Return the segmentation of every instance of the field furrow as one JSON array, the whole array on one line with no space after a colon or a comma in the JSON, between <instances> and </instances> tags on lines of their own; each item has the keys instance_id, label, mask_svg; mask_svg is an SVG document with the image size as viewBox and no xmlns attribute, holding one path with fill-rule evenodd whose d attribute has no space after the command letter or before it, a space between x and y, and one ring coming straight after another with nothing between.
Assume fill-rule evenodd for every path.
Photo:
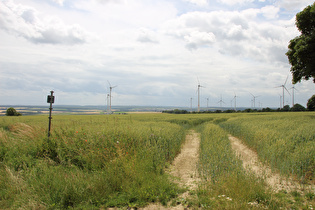
<instances>
[{"instance_id":1,"label":"field furrow","mask_svg":"<svg viewBox=\"0 0 315 210\"><path fill-rule=\"evenodd\" d=\"M231 143L232 148L235 152L238 157L242 160L244 169L253 171L258 177L262 177L266 182L275 192L284 191L290 192L295 191L302 193L306 190L309 191L314 191L315 189L313 185L307 184L301 184L289 177L285 177L276 172L272 172L270 168L266 166L259 161L257 153L248 147L239 139L230 135L229 134L229 139Z\"/></svg>"}]
</instances>

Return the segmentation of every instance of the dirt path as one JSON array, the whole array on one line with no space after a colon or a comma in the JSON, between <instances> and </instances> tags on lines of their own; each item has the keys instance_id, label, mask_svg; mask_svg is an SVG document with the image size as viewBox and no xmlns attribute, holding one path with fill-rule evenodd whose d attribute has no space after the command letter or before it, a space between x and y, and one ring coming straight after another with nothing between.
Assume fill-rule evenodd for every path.
<instances>
[{"instance_id":1,"label":"dirt path","mask_svg":"<svg viewBox=\"0 0 315 210\"><path fill-rule=\"evenodd\" d=\"M178 197L177 200L185 201L189 196L189 192L196 189L198 181L197 164L199 157L200 134L195 132L194 130L190 130L188 134L186 135L186 139L184 145L182 146L181 153L177 156L167 172L171 174L174 178L174 181L178 183L182 187L187 188L186 192ZM180 210L186 208L181 204L174 207L165 207L159 204L152 204L142 209L146 210L153 209L158 209L162 210L167 209L175 209Z\"/></svg>"},{"instance_id":2,"label":"dirt path","mask_svg":"<svg viewBox=\"0 0 315 210\"><path fill-rule=\"evenodd\" d=\"M243 166L245 169L253 171L257 176L266 178L265 179L267 184L275 191L285 190L288 192L295 190L302 192L302 191L306 189L310 189L315 190L313 186L307 185L309 186L302 186L298 183L289 178L283 177L279 175L281 174L276 173L272 173L271 169L265 166L260 162L256 153L241 142L242 141L237 138L232 136L229 136L232 148L243 162Z\"/></svg>"}]
</instances>

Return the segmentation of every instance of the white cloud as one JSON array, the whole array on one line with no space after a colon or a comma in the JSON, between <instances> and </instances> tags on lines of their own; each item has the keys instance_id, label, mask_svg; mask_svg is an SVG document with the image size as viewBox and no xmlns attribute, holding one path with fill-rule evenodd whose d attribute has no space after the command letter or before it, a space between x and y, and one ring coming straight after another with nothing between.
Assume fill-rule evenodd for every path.
<instances>
[{"instance_id":1,"label":"white cloud","mask_svg":"<svg viewBox=\"0 0 315 210\"><path fill-rule=\"evenodd\" d=\"M230 5L243 4L250 3L254 1L255 0L217 0L223 3L224 4Z\"/></svg>"},{"instance_id":2,"label":"white cloud","mask_svg":"<svg viewBox=\"0 0 315 210\"><path fill-rule=\"evenodd\" d=\"M183 0L199 6L204 6L208 4L207 0Z\"/></svg>"},{"instance_id":3,"label":"white cloud","mask_svg":"<svg viewBox=\"0 0 315 210\"><path fill-rule=\"evenodd\" d=\"M207 46L210 45L215 42L215 36L214 34L210 32L208 34L207 32L193 31L188 35L184 36L184 40L185 39L187 43L186 46L189 50L196 49L203 46Z\"/></svg>"},{"instance_id":4,"label":"white cloud","mask_svg":"<svg viewBox=\"0 0 315 210\"><path fill-rule=\"evenodd\" d=\"M51 0L61 6L63 6L65 0Z\"/></svg>"},{"instance_id":5,"label":"white cloud","mask_svg":"<svg viewBox=\"0 0 315 210\"><path fill-rule=\"evenodd\" d=\"M304 9L305 7L314 3L314 0L289 0L291 1L285 0L280 0L276 2L276 4L283 8L287 9L288 10L299 10L297 11Z\"/></svg>"},{"instance_id":6,"label":"white cloud","mask_svg":"<svg viewBox=\"0 0 315 210\"><path fill-rule=\"evenodd\" d=\"M261 11L263 15L264 16L268 19L274 19L278 17L278 15L280 8L273 6L269 5L267 6L266 6L262 8L261 7Z\"/></svg>"},{"instance_id":7,"label":"white cloud","mask_svg":"<svg viewBox=\"0 0 315 210\"><path fill-rule=\"evenodd\" d=\"M31 7L26 6L19 4L15 4L13 1L9 0L0 2L0 23L1 29L5 30L16 35L24 38L31 42L36 43L61 44L71 45L75 44L79 44L87 42L89 35L84 29L77 24L75 25L66 25L60 18L51 16L43 16L35 9Z\"/></svg>"},{"instance_id":8,"label":"white cloud","mask_svg":"<svg viewBox=\"0 0 315 210\"><path fill-rule=\"evenodd\" d=\"M258 19L258 14L263 14L271 18L276 18L278 8L272 7L267 7L261 10L257 9L252 9L239 12L222 11L206 12L197 12L187 13L171 21L164 25L165 33L186 41L186 47L189 49L197 49L203 46L211 44L220 52L229 55L238 56L244 58L249 58L260 61L271 62L288 62L285 58L285 54L289 40L292 38L292 33L289 33L286 29L284 25L269 22L268 19L265 21ZM278 55L282 58L280 60Z\"/></svg>"},{"instance_id":9,"label":"white cloud","mask_svg":"<svg viewBox=\"0 0 315 210\"><path fill-rule=\"evenodd\" d=\"M158 40L154 32L154 31L144 28L141 28L138 36L137 41L144 43L158 43Z\"/></svg>"}]
</instances>

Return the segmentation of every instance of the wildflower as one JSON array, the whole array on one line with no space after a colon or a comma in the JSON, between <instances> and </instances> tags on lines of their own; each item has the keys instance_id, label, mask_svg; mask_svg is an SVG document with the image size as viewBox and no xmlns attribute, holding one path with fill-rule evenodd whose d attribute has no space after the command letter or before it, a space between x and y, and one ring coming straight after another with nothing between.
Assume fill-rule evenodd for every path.
<instances>
[{"instance_id":1,"label":"wildflower","mask_svg":"<svg viewBox=\"0 0 315 210\"><path fill-rule=\"evenodd\" d=\"M84 141L87 142L87 140Z\"/></svg>"},{"instance_id":2,"label":"wildflower","mask_svg":"<svg viewBox=\"0 0 315 210\"><path fill-rule=\"evenodd\" d=\"M78 133L78 131L75 132Z\"/></svg>"}]
</instances>

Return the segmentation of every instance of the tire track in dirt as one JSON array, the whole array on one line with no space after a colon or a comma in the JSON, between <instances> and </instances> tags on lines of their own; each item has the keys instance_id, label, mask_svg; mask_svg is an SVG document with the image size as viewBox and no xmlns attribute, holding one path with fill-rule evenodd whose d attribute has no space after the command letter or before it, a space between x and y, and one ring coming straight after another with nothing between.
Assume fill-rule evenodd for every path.
<instances>
[{"instance_id":1,"label":"tire track in dirt","mask_svg":"<svg viewBox=\"0 0 315 210\"><path fill-rule=\"evenodd\" d=\"M247 170L251 170L259 177L263 177L268 185L276 192L283 190L288 192L295 191L303 192L305 190L310 190L314 191L315 190L314 186L310 185L302 185L295 181L290 178L284 177L277 173L272 172L270 168L264 165L259 161L257 153L252 150L244 144L243 144L241 140L233 136L229 135L229 139L231 143L232 148L235 152L237 156L241 159L243 163L243 167Z\"/></svg>"},{"instance_id":2,"label":"tire track in dirt","mask_svg":"<svg viewBox=\"0 0 315 210\"><path fill-rule=\"evenodd\" d=\"M199 180L197 169L197 164L199 157L200 133L196 133L194 130L190 130L186 136L185 142L181 148L181 152L174 160L170 168L166 171L174 178L174 182L178 183L182 187L187 188L187 191L183 194L179 196L176 200L186 200L190 196L189 192L196 189L198 184ZM180 210L184 209L186 208L181 204L174 207L166 207L159 204L150 204L150 205L141 209L146 210L156 209L163 210L167 209Z\"/></svg>"}]
</instances>

